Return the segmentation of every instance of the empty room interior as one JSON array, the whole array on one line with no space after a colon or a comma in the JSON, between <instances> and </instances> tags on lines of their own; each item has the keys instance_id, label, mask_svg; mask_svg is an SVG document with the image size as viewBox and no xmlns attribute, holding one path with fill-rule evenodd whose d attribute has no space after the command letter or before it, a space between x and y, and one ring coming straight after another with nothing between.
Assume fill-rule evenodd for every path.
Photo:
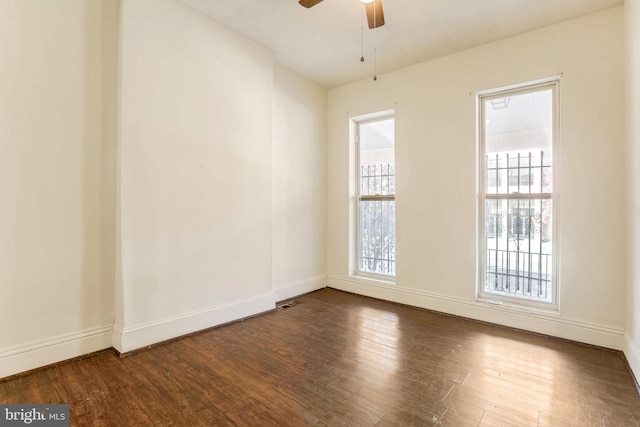
<instances>
[{"instance_id":1,"label":"empty room interior","mask_svg":"<svg viewBox=\"0 0 640 427\"><path fill-rule=\"evenodd\" d=\"M640 425L640 63L640 0L484 0L0 0L0 253L0 405L69 405L71 425L451 425Z\"/></svg>"}]
</instances>

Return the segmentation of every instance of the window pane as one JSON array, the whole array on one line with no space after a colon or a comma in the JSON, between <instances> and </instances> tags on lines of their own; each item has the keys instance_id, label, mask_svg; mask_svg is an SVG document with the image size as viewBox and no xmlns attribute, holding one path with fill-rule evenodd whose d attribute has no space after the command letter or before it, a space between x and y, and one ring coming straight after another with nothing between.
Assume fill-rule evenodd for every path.
<instances>
[{"instance_id":1,"label":"window pane","mask_svg":"<svg viewBox=\"0 0 640 427\"><path fill-rule=\"evenodd\" d=\"M386 119L379 121L360 124L360 195L389 195L395 193L395 167L394 144L394 119Z\"/></svg>"},{"instance_id":2,"label":"window pane","mask_svg":"<svg viewBox=\"0 0 640 427\"><path fill-rule=\"evenodd\" d=\"M493 98L484 101L485 131L484 137L486 158L485 189L488 194L531 193L549 193L553 191L552 172L553 108L553 98L551 88L539 91L514 95L501 98Z\"/></svg>"},{"instance_id":3,"label":"window pane","mask_svg":"<svg viewBox=\"0 0 640 427\"><path fill-rule=\"evenodd\" d=\"M395 229L395 201L381 201L361 200L359 207L360 253L360 270L364 272L388 275L395 275L396 248Z\"/></svg>"},{"instance_id":4,"label":"window pane","mask_svg":"<svg viewBox=\"0 0 640 427\"><path fill-rule=\"evenodd\" d=\"M551 149L533 149L526 152L520 151L494 152L488 152L485 161L485 190L487 194L541 193L549 193L553 191L552 178L553 180Z\"/></svg>"},{"instance_id":5,"label":"window pane","mask_svg":"<svg viewBox=\"0 0 640 427\"><path fill-rule=\"evenodd\" d=\"M361 195L393 195L395 192L395 168L393 163L378 163L376 164L361 164L360 171L360 181L361 185L360 192Z\"/></svg>"},{"instance_id":6,"label":"window pane","mask_svg":"<svg viewBox=\"0 0 640 427\"><path fill-rule=\"evenodd\" d=\"M553 243L553 183L554 89L549 86L537 90L515 91L506 95L486 97L482 101L484 128L483 139L485 158L481 159L484 181L484 250L480 264L483 268L481 293L546 303L555 303Z\"/></svg>"},{"instance_id":7,"label":"window pane","mask_svg":"<svg viewBox=\"0 0 640 427\"><path fill-rule=\"evenodd\" d=\"M485 200L485 245L486 249L484 290L487 292L538 300L548 302L552 302L552 213L553 203L551 199L503 199Z\"/></svg>"},{"instance_id":8,"label":"window pane","mask_svg":"<svg viewBox=\"0 0 640 427\"><path fill-rule=\"evenodd\" d=\"M359 124L359 190L358 223L359 241L358 268L360 272L393 276L396 272L395 247L395 166L394 143L394 118L386 118L381 120ZM386 196L382 198L371 197L362 198L368 196Z\"/></svg>"}]
</instances>

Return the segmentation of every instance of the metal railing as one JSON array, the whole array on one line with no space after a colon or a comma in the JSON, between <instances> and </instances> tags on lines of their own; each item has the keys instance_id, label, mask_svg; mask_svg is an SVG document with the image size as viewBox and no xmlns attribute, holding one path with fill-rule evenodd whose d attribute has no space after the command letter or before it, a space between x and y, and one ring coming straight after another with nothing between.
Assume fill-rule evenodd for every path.
<instances>
[{"instance_id":1,"label":"metal railing","mask_svg":"<svg viewBox=\"0 0 640 427\"><path fill-rule=\"evenodd\" d=\"M487 155L485 177L486 186L484 215L485 231L484 292L529 299L542 302L553 302L552 213L553 209L552 188L552 173L551 156L545 156L544 150L532 153L504 153Z\"/></svg>"},{"instance_id":2,"label":"metal railing","mask_svg":"<svg viewBox=\"0 0 640 427\"><path fill-rule=\"evenodd\" d=\"M552 261L551 254L487 249L487 261L485 271L485 286L492 291L517 296L533 298L546 301L550 301L552 297Z\"/></svg>"}]
</instances>

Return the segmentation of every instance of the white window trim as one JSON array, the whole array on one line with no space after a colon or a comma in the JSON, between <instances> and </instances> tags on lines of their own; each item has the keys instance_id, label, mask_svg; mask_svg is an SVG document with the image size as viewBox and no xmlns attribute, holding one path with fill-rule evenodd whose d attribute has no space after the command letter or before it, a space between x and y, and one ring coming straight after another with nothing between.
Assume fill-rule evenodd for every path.
<instances>
[{"instance_id":1,"label":"white window trim","mask_svg":"<svg viewBox=\"0 0 640 427\"><path fill-rule=\"evenodd\" d=\"M395 286L397 273L397 259L396 262L396 275L385 274L381 273L373 273L360 270L360 256L361 252L359 230L359 222L360 214L359 210L360 188L360 171L359 126L362 124L370 123L392 118L395 120L395 109L384 110L384 111L352 117L350 121L352 125L352 139L355 152L353 163L353 171L352 178L354 185L353 199L354 201L354 215L351 222L352 226L352 237L354 241L353 249L351 251L351 276L376 283L381 283ZM394 200L396 200L395 192L394 194ZM394 154L395 152L395 143L394 145Z\"/></svg>"},{"instance_id":2,"label":"white window trim","mask_svg":"<svg viewBox=\"0 0 640 427\"><path fill-rule=\"evenodd\" d=\"M477 92L476 100L477 134L477 237L477 254L476 301L516 308L535 309L544 312L559 313L560 307L560 274L560 225L557 219L559 210L558 196L560 183L558 168L560 156L560 76L556 76L531 82L494 89ZM501 295L484 292L486 246L485 203L486 198L485 187L485 165L484 161L486 154L484 137L485 131L485 121L483 101L515 94L524 94L534 92L544 88L552 89L553 114L552 137L553 165L553 189L551 196L553 203L552 223L553 227L552 254L552 299L550 303L535 301L524 297Z\"/></svg>"}]
</instances>

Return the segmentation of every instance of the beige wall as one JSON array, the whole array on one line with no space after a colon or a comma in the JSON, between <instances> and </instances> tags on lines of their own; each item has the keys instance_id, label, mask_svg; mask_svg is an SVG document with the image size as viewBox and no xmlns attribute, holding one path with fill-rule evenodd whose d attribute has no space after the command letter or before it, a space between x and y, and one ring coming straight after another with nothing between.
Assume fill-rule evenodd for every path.
<instances>
[{"instance_id":1,"label":"beige wall","mask_svg":"<svg viewBox=\"0 0 640 427\"><path fill-rule=\"evenodd\" d=\"M122 323L117 323L114 333L115 348L126 351L164 339L272 309L277 298L273 289L275 280L285 298L294 284L310 290L322 285L324 244L323 231L323 155L323 129L324 89L279 67L275 76L273 56L269 50L175 1L164 0L124 0L122 42L122 102L120 148L119 204L122 272ZM291 247L297 251L291 258Z\"/></svg>"},{"instance_id":2,"label":"beige wall","mask_svg":"<svg viewBox=\"0 0 640 427\"><path fill-rule=\"evenodd\" d=\"M627 312L625 353L635 373L636 378L640 378L640 81L639 77L640 73L640 0L625 0L626 53L627 101L626 108L627 116L627 134L629 153L629 224L628 228L629 244L628 258L629 262L629 284L626 311Z\"/></svg>"},{"instance_id":3,"label":"beige wall","mask_svg":"<svg viewBox=\"0 0 640 427\"><path fill-rule=\"evenodd\" d=\"M621 349L624 324L625 273L625 168L622 25L624 11L618 7L380 76L376 82L369 79L329 90L328 100L328 284L338 288L451 313ZM559 177L558 195L560 250L560 314L546 314L494 306L475 301L476 260L476 92L560 75L561 147L557 154ZM349 117L361 115L396 108L397 222L397 284L372 283L350 275L350 247L353 194L350 189Z\"/></svg>"},{"instance_id":4,"label":"beige wall","mask_svg":"<svg viewBox=\"0 0 640 427\"><path fill-rule=\"evenodd\" d=\"M112 346L124 351L273 308L276 298L285 298L324 286L325 223L325 89L275 63L271 51L172 0L62 0L58 1L18 0L0 2L0 54L4 60L0 72L0 143L3 151L0 181L7 204L0 225L0 284L3 295L0 322L6 326L0 338L0 377Z\"/></svg>"},{"instance_id":5,"label":"beige wall","mask_svg":"<svg viewBox=\"0 0 640 427\"><path fill-rule=\"evenodd\" d=\"M271 275L271 134L273 59L270 51L179 3L169 0L122 0L121 96L119 202L122 274L123 324L116 324L115 347L125 351L205 327L272 308Z\"/></svg>"},{"instance_id":6,"label":"beige wall","mask_svg":"<svg viewBox=\"0 0 640 427\"><path fill-rule=\"evenodd\" d=\"M326 90L318 85L282 66L276 65L274 72L273 149L273 197L272 201L273 223L272 237L273 283L276 298L280 300L324 286L325 278L326 196L326 154L325 140L326 118Z\"/></svg>"},{"instance_id":7,"label":"beige wall","mask_svg":"<svg viewBox=\"0 0 640 427\"><path fill-rule=\"evenodd\" d=\"M113 205L108 201L113 195L113 168L105 153L114 146L114 134L105 129L113 126L115 96L110 87L115 78L113 45L105 40L116 37L118 1L61 0L54 2L32 0L0 1L0 151L0 189L4 202L0 214L0 324L4 325L0 339L0 377L20 371L110 346L110 331L113 320L113 257L110 248L113 237ZM104 77L104 73L111 73L112 78Z\"/></svg>"}]
</instances>

